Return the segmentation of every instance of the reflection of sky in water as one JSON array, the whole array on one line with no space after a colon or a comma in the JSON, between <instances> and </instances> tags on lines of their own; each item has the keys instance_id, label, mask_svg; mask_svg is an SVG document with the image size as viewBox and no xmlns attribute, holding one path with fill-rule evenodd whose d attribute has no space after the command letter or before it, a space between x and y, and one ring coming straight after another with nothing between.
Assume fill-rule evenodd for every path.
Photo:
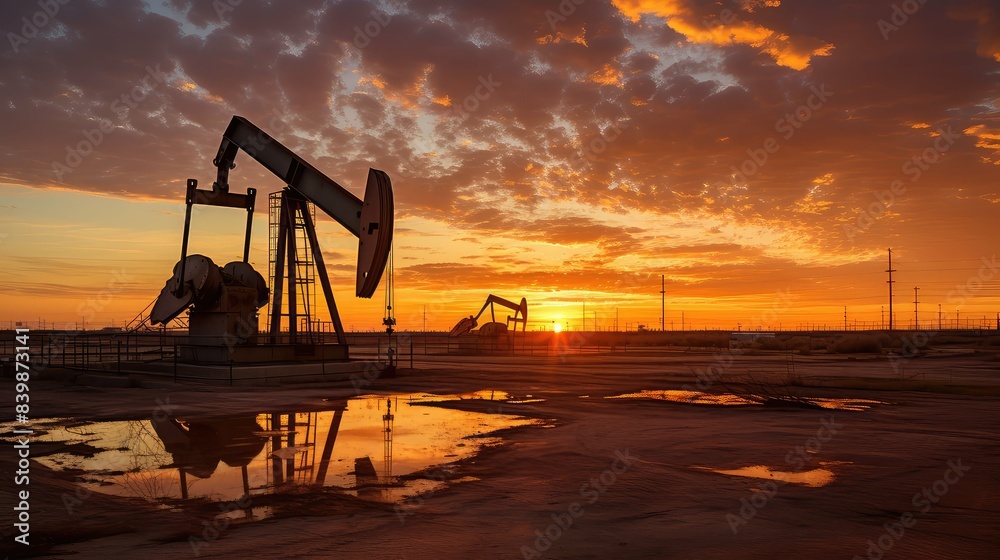
<instances>
[{"instance_id":1,"label":"reflection of sky in water","mask_svg":"<svg viewBox=\"0 0 1000 560\"><path fill-rule=\"evenodd\" d=\"M719 469L697 466L693 468L730 476L745 477L796 484L812 487L822 487L834 481L836 477L833 471L826 468L819 468L803 471L785 471L773 470L763 465L755 465L734 469ZM827 466L832 466L840 463L827 462L820 465Z\"/></svg>"},{"instance_id":2,"label":"reflection of sky in water","mask_svg":"<svg viewBox=\"0 0 1000 560\"><path fill-rule=\"evenodd\" d=\"M707 393L695 391L675 390L644 390L637 392L605 397L609 399L639 399L660 400L688 404L730 406L762 405L759 400L753 400L752 395L742 396L730 393ZM872 405L887 404L876 400L837 398L788 397L789 402L801 402L828 409L859 411L869 409ZM763 395L759 398L771 397L775 400L781 400L783 396L773 396Z\"/></svg>"},{"instance_id":3,"label":"reflection of sky in water","mask_svg":"<svg viewBox=\"0 0 1000 560\"><path fill-rule=\"evenodd\" d=\"M735 405L747 405L756 403L732 394L714 394L691 391L677 390L645 390L638 392L606 397L610 399L645 399L662 400L681 403L692 404Z\"/></svg>"},{"instance_id":4,"label":"reflection of sky in water","mask_svg":"<svg viewBox=\"0 0 1000 560\"><path fill-rule=\"evenodd\" d=\"M294 414L295 424L294 435L290 437L287 414L281 414L281 426L272 426L270 413L233 417L166 421L155 426L152 420L98 422L58 426L39 420L34 427L48 429L33 441L87 442L100 450L92 458L65 453L36 458L38 462L57 470L80 470L92 489L106 493L149 498L182 497L180 467L184 467L189 497L207 497L218 500L236 500L244 494L243 465L251 495L273 488L278 480L314 485L321 475L325 486L352 488L358 485L391 482L397 477L472 456L485 444L497 442L498 438L469 437L508 427L534 424L533 420L509 415L471 412L428 406L410 406L411 400L436 400L442 397L427 395L392 395L391 474L386 469L384 420L387 397L369 396L348 400L346 409L338 416L335 410ZM394 499L439 487L444 483L456 482L447 466L431 470L432 480L414 480L405 487L355 490L358 495L375 499ZM367 456L378 477L359 480L354 473L357 458L364 468ZM463 398L496 399L500 405L507 394L486 391ZM322 456L332 442L325 477L322 468ZM339 430L330 431L339 419Z\"/></svg>"}]
</instances>

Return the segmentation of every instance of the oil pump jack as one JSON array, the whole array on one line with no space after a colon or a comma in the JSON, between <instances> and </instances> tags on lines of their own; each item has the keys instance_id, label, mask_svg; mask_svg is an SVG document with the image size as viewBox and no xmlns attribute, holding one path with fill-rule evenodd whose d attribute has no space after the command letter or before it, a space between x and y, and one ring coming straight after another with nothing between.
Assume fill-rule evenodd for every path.
<instances>
[{"instance_id":1,"label":"oil pump jack","mask_svg":"<svg viewBox=\"0 0 1000 560\"><path fill-rule=\"evenodd\" d=\"M276 361L309 359L348 359L347 343L311 215L305 204L311 202L359 239L356 284L356 297L372 298L385 269L391 248L393 231L393 195L389 176L380 170L369 169L365 195L361 200L243 117L234 116L225 132L214 162L218 174L211 191L197 189L197 179L187 180L185 221L180 259L154 305L150 318L153 325L168 322L189 309L189 344L181 348L181 359L202 363ZM235 168L235 159L240 149L286 183L282 193L273 288L269 290L263 278L248 262L256 189L248 188L245 195L230 192L229 171ZM243 259L218 268L206 255L187 255L192 208L195 204L246 209L247 215ZM297 336L297 308L296 225L304 228L337 338L337 345L315 345L310 352ZM270 328L266 342L258 341L258 310L268 303L271 295ZM287 317L288 337L279 334L282 317ZM287 313L282 310L287 297Z\"/></svg>"},{"instance_id":2,"label":"oil pump jack","mask_svg":"<svg viewBox=\"0 0 1000 560\"><path fill-rule=\"evenodd\" d=\"M526 330L527 318L527 303L525 298L521 298L520 304L516 304L501 297L490 294L480 312L476 315L461 319L450 332L450 336L456 337L472 331L478 324L478 320L489 307L491 314L491 321L483 325L476 333L482 336L494 336L506 334L511 323L513 323L513 331L516 332L518 323L522 324L522 331ZM516 311L513 316L508 316L505 323L497 322L495 312L494 305L500 305Z\"/></svg>"}]
</instances>

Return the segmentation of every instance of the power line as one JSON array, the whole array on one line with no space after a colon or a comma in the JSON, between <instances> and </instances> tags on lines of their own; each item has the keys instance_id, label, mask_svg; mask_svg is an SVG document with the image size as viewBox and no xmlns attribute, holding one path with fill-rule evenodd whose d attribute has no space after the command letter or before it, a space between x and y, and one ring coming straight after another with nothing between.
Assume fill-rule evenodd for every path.
<instances>
[{"instance_id":1,"label":"power line","mask_svg":"<svg viewBox=\"0 0 1000 560\"><path fill-rule=\"evenodd\" d=\"M661 275L661 331L665 331L665 275Z\"/></svg>"},{"instance_id":2,"label":"power line","mask_svg":"<svg viewBox=\"0 0 1000 560\"><path fill-rule=\"evenodd\" d=\"M981 262L981 259L972 259L950 260L931 260L913 259L915 260L899 259L897 255L896 260L897 264L913 265L914 264L926 264L947 263L970 262Z\"/></svg>"},{"instance_id":3,"label":"power line","mask_svg":"<svg viewBox=\"0 0 1000 560\"><path fill-rule=\"evenodd\" d=\"M889 273L888 281L887 281L889 288L889 331L893 331L893 311L892 307L893 305L892 286L894 282L892 279L892 273L897 271L892 268L892 251L890 247L888 250L888 268L885 272Z\"/></svg>"}]
</instances>

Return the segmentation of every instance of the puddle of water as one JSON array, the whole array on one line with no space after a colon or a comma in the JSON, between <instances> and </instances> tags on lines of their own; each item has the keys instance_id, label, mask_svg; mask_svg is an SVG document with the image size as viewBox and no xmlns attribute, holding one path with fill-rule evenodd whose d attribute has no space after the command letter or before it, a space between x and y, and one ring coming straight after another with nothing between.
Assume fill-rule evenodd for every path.
<instances>
[{"instance_id":1,"label":"puddle of water","mask_svg":"<svg viewBox=\"0 0 1000 560\"><path fill-rule=\"evenodd\" d=\"M678 390L644 390L640 392L604 397L610 399L641 399L660 400L688 404L716 405L725 406L735 406L750 405L755 403L732 394L720 394Z\"/></svg>"},{"instance_id":2,"label":"puddle of water","mask_svg":"<svg viewBox=\"0 0 1000 560\"><path fill-rule=\"evenodd\" d=\"M818 398L809 398L808 400L824 408L842 410L857 411L866 410L876 405L884 405L889 403L881 401L864 399L840 399Z\"/></svg>"},{"instance_id":3,"label":"puddle of water","mask_svg":"<svg viewBox=\"0 0 1000 560\"><path fill-rule=\"evenodd\" d=\"M783 471L773 470L763 465L754 465L735 469L728 470L697 466L693 468L730 476L746 477L765 480L778 481L812 487L821 487L829 484L836 479L834 472L825 468L818 468L805 471ZM822 463L822 465L831 465L836 463Z\"/></svg>"},{"instance_id":4,"label":"puddle of water","mask_svg":"<svg viewBox=\"0 0 1000 560\"><path fill-rule=\"evenodd\" d=\"M470 400L475 401L488 401L496 402L500 404L524 404L545 402L545 399L536 397L532 394L516 395L504 391L487 389L473 392L449 395L419 394L415 394L408 396L409 402L422 402L426 403L431 402L435 403L442 402Z\"/></svg>"},{"instance_id":5,"label":"puddle of water","mask_svg":"<svg viewBox=\"0 0 1000 560\"><path fill-rule=\"evenodd\" d=\"M96 449L91 457L68 452L39 457L35 460L55 470L77 472L93 491L152 500L202 497L222 501L232 501L292 485L335 486L361 498L389 502L471 479L450 477L448 463L473 456L484 446L498 443L501 439L486 435L502 428L539 424L534 420L512 415L471 412L438 407L408 406L411 396L419 401L420 395L364 396L328 403L329 409L317 412L271 411L240 416L129 421L84 422L66 419L38 419L34 441L87 442ZM231 513L241 519L247 516L257 519L270 515L268 508L253 508ZM434 472L432 476L399 482L399 477L423 471ZM3 424L3 433L10 434L13 424Z\"/></svg>"},{"instance_id":6,"label":"puddle of water","mask_svg":"<svg viewBox=\"0 0 1000 560\"><path fill-rule=\"evenodd\" d=\"M659 400L687 404L725 406L776 405L803 406L837 410L860 411L865 410L876 404L888 404L880 401L861 399L849 399L793 397L773 397L769 400L764 397L757 397L753 395L742 396L730 393L707 393L695 391L675 390L645 390L637 392L605 397L609 399L634 399Z\"/></svg>"}]
</instances>

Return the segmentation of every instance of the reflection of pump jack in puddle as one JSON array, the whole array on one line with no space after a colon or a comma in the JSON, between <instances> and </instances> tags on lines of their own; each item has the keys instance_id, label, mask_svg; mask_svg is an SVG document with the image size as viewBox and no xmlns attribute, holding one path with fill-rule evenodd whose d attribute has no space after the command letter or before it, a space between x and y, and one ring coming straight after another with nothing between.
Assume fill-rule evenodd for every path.
<instances>
[{"instance_id":1,"label":"reflection of pump jack in puddle","mask_svg":"<svg viewBox=\"0 0 1000 560\"><path fill-rule=\"evenodd\" d=\"M383 416L384 434L384 481L387 485L390 482L392 474L392 427L395 416L391 413L392 401L386 398L387 410Z\"/></svg>"},{"instance_id":2,"label":"reflection of pump jack in puddle","mask_svg":"<svg viewBox=\"0 0 1000 560\"><path fill-rule=\"evenodd\" d=\"M248 466L264 447L264 439L254 434L261 430L254 417L231 418L184 421L171 418L152 423L156 436L163 442L165 450L171 454L174 466L178 469L182 500L189 497L189 474L198 479L207 479L215 472L220 462L232 467L241 467L244 496L250 496ZM245 509L248 518L251 514L250 509Z\"/></svg>"},{"instance_id":3,"label":"reflection of pump jack in puddle","mask_svg":"<svg viewBox=\"0 0 1000 560\"><path fill-rule=\"evenodd\" d=\"M383 458L382 473L380 477L369 455L355 459L355 473L357 491L359 497L375 500L388 497L388 489L395 484L392 477L392 433L394 418L392 411L392 400L388 398L385 400L386 410L382 417L383 423Z\"/></svg>"},{"instance_id":4,"label":"reflection of pump jack in puddle","mask_svg":"<svg viewBox=\"0 0 1000 560\"><path fill-rule=\"evenodd\" d=\"M271 413L266 415L271 447L269 455L271 462L268 485L278 486L288 483L308 484L313 483L322 486L325 481L331 460L333 450L347 404L344 403L334 409L321 456L317 465L315 453L316 448L318 412L302 413ZM297 439L301 430L302 440Z\"/></svg>"},{"instance_id":5,"label":"reflection of pump jack in puddle","mask_svg":"<svg viewBox=\"0 0 1000 560\"><path fill-rule=\"evenodd\" d=\"M317 463L315 453L317 446L317 413L284 414L272 413L267 415L267 433L271 439L269 456L271 460L268 485L278 486L288 483L325 485L343 415L347 405L345 403L334 410L321 454ZM386 411L383 415L383 456L382 475L380 476L369 456L356 458L354 471L356 487L360 496L376 498L393 484L392 471L392 432L394 420L391 399L385 399Z\"/></svg>"},{"instance_id":6,"label":"reflection of pump jack in puddle","mask_svg":"<svg viewBox=\"0 0 1000 560\"><path fill-rule=\"evenodd\" d=\"M241 470L243 496L290 484L325 486L333 459L333 454L348 401L338 401L325 411L301 413L274 412L253 416L186 420L170 419L152 424L156 434L172 457L172 467L178 468L182 499L188 499L192 476L199 480L211 478L221 463ZM392 435L394 419L392 399L384 399L386 407L383 415L383 459L381 474L377 471L370 456L355 458L353 472L339 474L355 475L355 488L360 496L376 499L387 496L389 487L394 485L392 474ZM265 485L250 487L251 477L248 471L263 450ZM321 417L325 419L332 409L324 441L317 424ZM384 401L378 399L379 412Z\"/></svg>"}]
</instances>

